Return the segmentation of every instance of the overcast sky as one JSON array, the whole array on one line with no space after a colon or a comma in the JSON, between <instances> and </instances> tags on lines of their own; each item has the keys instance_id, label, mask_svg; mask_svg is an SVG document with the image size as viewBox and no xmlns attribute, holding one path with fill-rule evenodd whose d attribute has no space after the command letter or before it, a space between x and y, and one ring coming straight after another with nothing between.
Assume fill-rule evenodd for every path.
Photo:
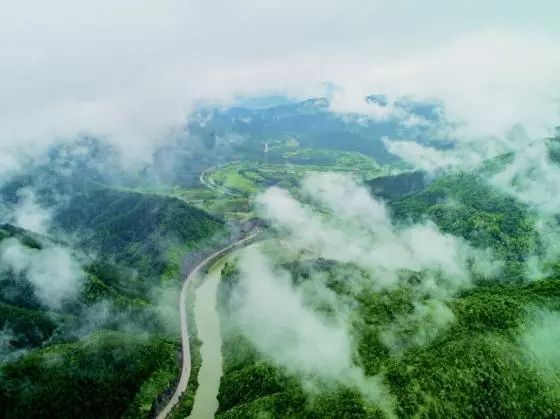
<instances>
[{"instance_id":1,"label":"overcast sky","mask_svg":"<svg viewBox=\"0 0 560 419\"><path fill-rule=\"evenodd\" d=\"M137 156L149 156L149 150L172 129L184 122L197 100L226 102L235 96L279 92L298 97L321 95L324 81L338 85L332 104L334 110L368 112L362 98L371 92L442 99L452 117L464 122L471 135L501 135L515 123L524 123L534 135L541 135L559 122L560 72L560 3L556 0L513 1L447 0L402 1L316 0L249 1L185 0L54 1L0 0L0 162L8 166L12 155L38 149L61 137L70 138L81 133L101 135Z\"/></svg>"}]
</instances>

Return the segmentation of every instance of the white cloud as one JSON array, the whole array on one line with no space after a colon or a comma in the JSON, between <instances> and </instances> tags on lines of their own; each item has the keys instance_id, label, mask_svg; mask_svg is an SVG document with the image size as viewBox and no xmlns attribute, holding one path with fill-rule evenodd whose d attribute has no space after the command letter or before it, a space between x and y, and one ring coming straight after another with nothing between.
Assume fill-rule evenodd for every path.
<instances>
[{"instance_id":1,"label":"white cloud","mask_svg":"<svg viewBox=\"0 0 560 419\"><path fill-rule=\"evenodd\" d=\"M11 269L17 274L22 274L34 286L36 297L49 307L55 309L59 308L64 300L75 298L82 286L84 274L79 264L68 250L60 246L51 246L40 249L35 249L24 246L17 239L6 239L0 245L0 262L2 269Z\"/></svg>"},{"instance_id":2,"label":"white cloud","mask_svg":"<svg viewBox=\"0 0 560 419\"><path fill-rule=\"evenodd\" d=\"M281 188L271 188L257 197L260 216L279 232L284 257L291 254L298 260L323 258L354 265L360 273L354 273L346 267L341 271L334 270L327 275L357 293L361 290L384 290L402 287L410 291L413 310L398 314L391 322L379 330L382 342L391 350L396 351L427 343L436 337L455 317L446 302L459 291L470 287L472 272L491 277L499 272L488 269L488 262L494 262L489 252L473 248L460 238L441 232L432 222L402 226L393 224L386 204L370 196L366 189L355 182L350 176L330 173L309 174L302 184L301 202ZM357 388L367 397L390 412L391 398L382 384L381 376L367 377L355 361L355 345L352 324L364 320L356 316L354 294L343 296L328 288L326 278L320 270L314 271L304 281L294 280L278 261L279 252L272 249L270 258L258 250L252 249L244 252L239 261L239 284L233 288L229 318L254 345L259 352L292 373Z\"/></svg>"},{"instance_id":3,"label":"white cloud","mask_svg":"<svg viewBox=\"0 0 560 419\"><path fill-rule=\"evenodd\" d=\"M389 152L397 156L403 160L411 164L416 168L428 172L432 172L450 167L461 166L464 161L458 153L454 150L451 152L445 150L437 149L433 147L428 147L412 141L392 140L385 139L384 144ZM477 163L480 162L480 157L478 156Z\"/></svg>"},{"instance_id":4,"label":"white cloud","mask_svg":"<svg viewBox=\"0 0 560 419\"><path fill-rule=\"evenodd\" d=\"M54 0L35 2L24 0L4 5L0 25L0 154L2 161L12 161L19 153L37 153L55 138L70 137L78 133L94 133L115 142L133 158L146 158L154 143L183 122L196 100L228 100L236 94L281 91L303 96L322 93L321 82L330 81L340 87L332 99L335 110L355 110L380 116L387 110L364 107L363 95L382 91L392 96L403 94L442 98L452 117L465 122L468 133L500 135L518 121L541 133L557 120L560 52L558 26L554 18L560 11L557 2L524 3L472 1L464 4L433 0L426 2L339 1L231 2L216 0L204 2L169 0L157 2L124 0L117 4L104 0L94 2Z\"/></svg>"},{"instance_id":5,"label":"white cloud","mask_svg":"<svg viewBox=\"0 0 560 419\"><path fill-rule=\"evenodd\" d=\"M292 248L308 252L315 257L323 257L345 263L352 263L372 273L378 288L392 287L398 284L399 272L404 269L417 272L427 270L438 273L449 279L450 288L468 286L470 279L468 271L469 261L488 258L483 252L473 249L462 239L442 232L431 222L406 226L395 226L384 203L371 197L365 188L358 185L351 177L332 173L308 175L303 184L303 192L327 211L327 215L318 213L309 205L303 204L295 199L285 190L273 187L257 197L261 215L286 235L286 239Z\"/></svg>"},{"instance_id":6,"label":"white cloud","mask_svg":"<svg viewBox=\"0 0 560 419\"><path fill-rule=\"evenodd\" d=\"M272 263L258 249L250 248L243 251L239 262L241 283L232 296L233 309L231 315L234 322L251 341L259 352L270 358L274 363L285 368L291 373L299 374L308 379L319 379L327 383L334 383L355 387L367 398L390 413L391 400L388 391L383 384L380 376L367 377L362 369L354 361L353 341L348 323L341 319L329 319L305 304L301 291L295 288L288 272L274 269Z\"/></svg>"},{"instance_id":7,"label":"white cloud","mask_svg":"<svg viewBox=\"0 0 560 419\"><path fill-rule=\"evenodd\" d=\"M523 325L519 342L522 350L527 354L530 365L534 366L544 379L548 382L557 382L560 368L560 313L556 311L550 311L543 309L535 309L528 312Z\"/></svg>"},{"instance_id":8,"label":"white cloud","mask_svg":"<svg viewBox=\"0 0 560 419\"><path fill-rule=\"evenodd\" d=\"M13 216L13 222L16 226L38 233L43 234L47 233L52 215L50 211L40 206L36 201L34 192L29 188L23 188L18 191L19 202L13 209L12 218Z\"/></svg>"}]
</instances>

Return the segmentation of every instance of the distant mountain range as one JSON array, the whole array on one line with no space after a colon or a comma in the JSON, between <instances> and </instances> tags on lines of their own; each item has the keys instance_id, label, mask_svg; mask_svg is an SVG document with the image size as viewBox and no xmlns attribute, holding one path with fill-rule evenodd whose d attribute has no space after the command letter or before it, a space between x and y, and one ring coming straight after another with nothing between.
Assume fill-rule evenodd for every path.
<instances>
[{"instance_id":1,"label":"distant mountain range","mask_svg":"<svg viewBox=\"0 0 560 419\"><path fill-rule=\"evenodd\" d=\"M395 139L406 139L442 146L442 138L435 138L434 127L446 123L443 107L436 102L421 102L406 98L399 98L391 103L385 95L374 94L366 97L364 101L378 107L391 107L386 118L381 119L354 113L343 113L332 111L328 98L313 98L302 101L284 101L279 105L258 107L249 101L252 106L234 106L222 108L201 108L191 119L188 126L189 131L197 133L211 133L219 137L234 135L256 138L275 137L288 135L297 138L302 147L308 147L361 152L374 158L381 163L395 162L399 159L388 152L382 142L382 138Z\"/></svg>"}]
</instances>

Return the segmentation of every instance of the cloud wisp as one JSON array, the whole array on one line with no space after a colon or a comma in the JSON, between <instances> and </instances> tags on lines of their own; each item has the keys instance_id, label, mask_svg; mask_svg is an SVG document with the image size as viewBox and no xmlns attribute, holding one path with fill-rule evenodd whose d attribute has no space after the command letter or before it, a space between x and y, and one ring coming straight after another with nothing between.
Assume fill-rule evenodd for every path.
<instances>
[{"instance_id":1,"label":"cloud wisp","mask_svg":"<svg viewBox=\"0 0 560 419\"><path fill-rule=\"evenodd\" d=\"M12 218L13 224L21 228L29 230L39 234L46 234L49 228L52 215L51 211L38 204L35 194L31 188L27 187L28 188L22 188L17 191L19 201L16 206L12 209Z\"/></svg>"},{"instance_id":2,"label":"cloud wisp","mask_svg":"<svg viewBox=\"0 0 560 419\"><path fill-rule=\"evenodd\" d=\"M381 289L397 284L400 270L420 271L427 270L453 279L457 283L469 283L468 266L479 267L483 264L472 265L472 261L485 258L486 253L472 248L462 239L442 232L432 223L428 222L401 227L393 224L388 210L384 203L370 196L366 189L358 184L350 177L337 174L309 175L303 183L302 191L311 201L325 209L327 214L317 213L311 205L301 203L281 188L271 188L256 198L263 216L284 233L293 248L308 252L316 257L322 257L345 263L350 262L374 274L375 286Z\"/></svg>"},{"instance_id":3,"label":"cloud wisp","mask_svg":"<svg viewBox=\"0 0 560 419\"><path fill-rule=\"evenodd\" d=\"M281 366L307 380L315 379L352 387L360 391L366 399L390 413L391 397L384 385L382 375L368 376L356 362L356 348L352 326L357 320L351 307L356 307L353 293L365 288L376 293L403 287L411 289L413 310L396 317L391 323L379 331L381 342L395 352L432 341L455 317L446 303L459 291L471 287L473 273L490 277L497 273L487 269L493 260L489 252L472 248L464 240L442 232L432 223L398 226L392 222L390 212L384 203L374 198L350 176L330 173L310 174L303 182L300 201L283 189L271 188L257 197L259 212L280 235L282 245L302 260L329 260L356 267L362 274L354 275L344 270L335 271L336 280L353 290L349 296L334 294L319 270L304 281L293 277L274 257L256 249L246 250L239 260L239 286L234 290L232 320L259 351ZM412 284L409 280L412 274L416 278Z\"/></svg>"},{"instance_id":4,"label":"cloud wisp","mask_svg":"<svg viewBox=\"0 0 560 419\"><path fill-rule=\"evenodd\" d=\"M382 383L381 376L367 377L353 359L354 351L349 326L340 318L328 319L305 304L303 294L293 286L290 276L286 271L274 269L269 259L256 249L249 249L243 253L239 261L241 282L240 286L233 295L234 321L240 329L255 345L258 351L270 357L274 363L286 368L290 373L301 375L305 380L318 379L323 382L340 384L356 388L371 402L378 404L388 411L391 403L389 393Z\"/></svg>"},{"instance_id":5,"label":"cloud wisp","mask_svg":"<svg viewBox=\"0 0 560 419\"><path fill-rule=\"evenodd\" d=\"M68 249L57 245L46 246L41 249L30 248L22 244L16 239L6 239L0 245L0 262L3 270L7 269L24 278L32 284L36 295L41 302L51 309L59 309L64 301L68 301L77 297L83 285L84 274L79 263L73 256Z\"/></svg>"}]
</instances>

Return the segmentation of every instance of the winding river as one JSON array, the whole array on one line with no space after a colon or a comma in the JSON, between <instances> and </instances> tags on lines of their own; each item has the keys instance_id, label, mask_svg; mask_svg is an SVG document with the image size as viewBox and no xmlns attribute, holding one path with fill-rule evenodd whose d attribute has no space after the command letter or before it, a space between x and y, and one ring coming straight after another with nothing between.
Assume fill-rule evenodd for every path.
<instances>
[{"instance_id":1,"label":"winding river","mask_svg":"<svg viewBox=\"0 0 560 419\"><path fill-rule=\"evenodd\" d=\"M165 419L176 405L187 388L191 369L191 360L187 316L186 302L189 285L202 269L205 265L216 264L216 260L222 260L227 253L235 249L246 245L261 232L257 229L250 234L209 255L189 272L184 280L179 299L179 315L181 326L182 366L179 381L172 396L166 404L157 415L157 419ZM210 292L210 297L214 302L207 305L213 309L217 319L217 313L215 310L216 296L215 292L221 269L216 268L214 292ZM199 375L199 381L207 382L213 378ZM207 345L209 351L211 347L217 348L221 355L221 343L218 345ZM218 385L221 374L221 364L220 366L217 379ZM202 359L201 372L205 362L205 358L203 353ZM221 339L219 331L219 322L217 322L218 331L217 336ZM199 331L205 328L197 323ZM216 388L213 398L218 394ZM195 404L198 397L198 390L195 399ZM198 301L204 301L202 297ZM213 377L214 383L217 378ZM196 294L195 296L195 306L196 304ZM211 336L208 341L210 343Z\"/></svg>"},{"instance_id":2,"label":"winding river","mask_svg":"<svg viewBox=\"0 0 560 419\"><path fill-rule=\"evenodd\" d=\"M196 419L208 419L213 418L218 407L218 402L217 398L222 370L222 355L221 350L222 342L220 330L219 318L216 308L218 283L221 277L221 271L225 263L225 258L220 260L212 266L201 285L196 289L194 312L199 338L202 342L200 350L202 361L198 376L199 384L196 393L193 408L189 418Z\"/></svg>"}]
</instances>

